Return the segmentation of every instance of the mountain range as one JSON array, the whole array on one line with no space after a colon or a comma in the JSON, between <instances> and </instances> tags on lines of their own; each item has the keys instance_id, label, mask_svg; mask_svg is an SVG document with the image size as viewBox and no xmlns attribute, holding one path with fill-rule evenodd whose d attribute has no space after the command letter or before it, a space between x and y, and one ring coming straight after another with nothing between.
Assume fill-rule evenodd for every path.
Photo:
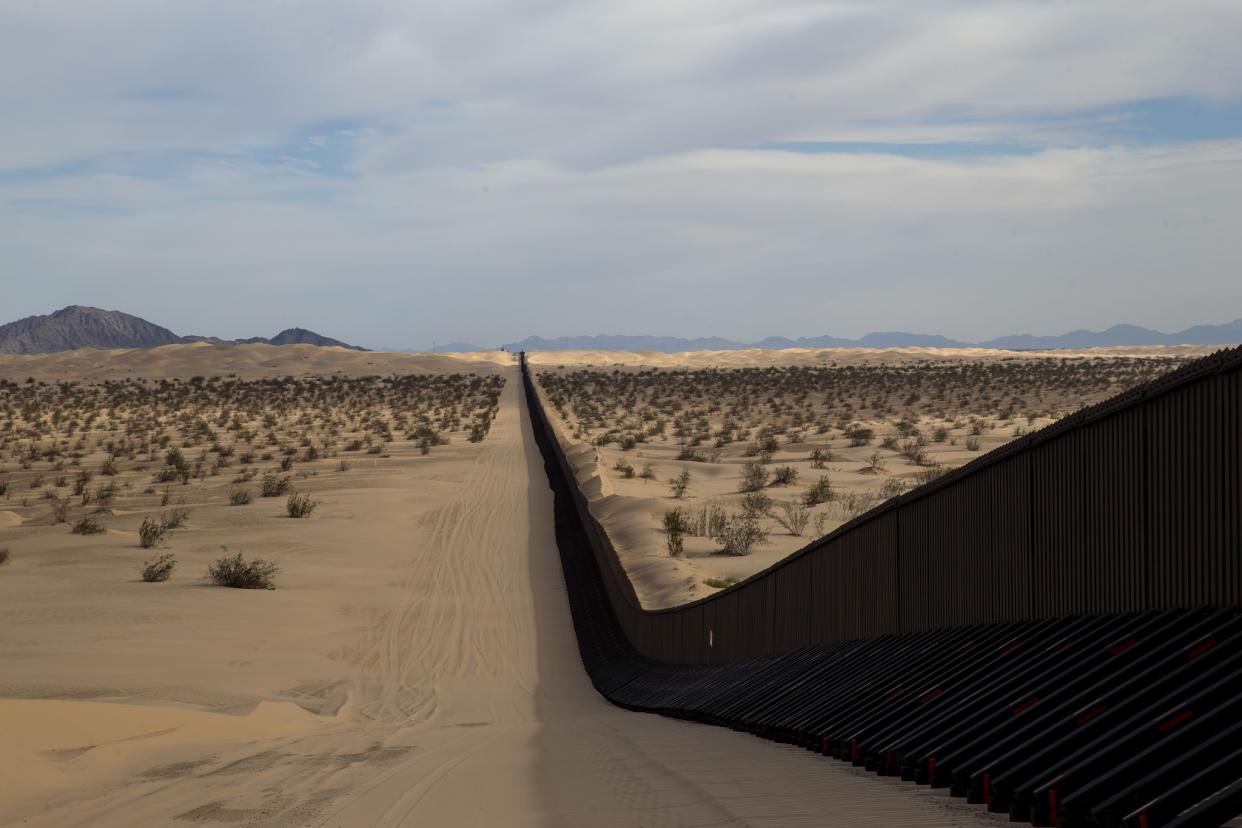
<instances>
[{"instance_id":1,"label":"mountain range","mask_svg":"<svg viewBox=\"0 0 1242 828\"><path fill-rule=\"evenodd\" d=\"M165 345L204 342L215 344L248 344L259 343L275 345L300 344L343 347L355 350L366 350L301 328L287 329L270 338L256 337L239 340L228 340L204 336L179 336L168 329L126 313L83 306L72 305L44 316L32 316L0 326L0 354L37 354L88 348L110 349L121 348L147 348Z\"/></svg>"},{"instance_id":2,"label":"mountain range","mask_svg":"<svg viewBox=\"0 0 1242 828\"><path fill-rule=\"evenodd\" d=\"M534 336L502 346L507 350L577 350L673 352L707 350L810 348L886 348L919 347L954 348L974 347L1013 350L1072 349L1132 345L1221 345L1242 343L1242 318L1222 325L1198 325L1171 334L1133 325L1120 324L1099 332L1082 329L1056 336L1010 335L979 342L967 342L938 335L901 332L873 332L856 339L825 336L794 338L771 336L750 344L721 337L686 338L669 336L592 335L545 338ZM88 348L143 348L199 342L218 344L249 344L337 346L360 351L367 350L296 326L272 336L230 340L207 336L183 336L136 316L116 311L73 305L44 316L33 316L0 326L0 354L33 354ZM454 342L439 346L436 351L463 352L482 350L468 343Z\"/></svg>"},{"instance_id":3,"label":"mountain range","mask_svg":"<svg viewBox=\"0 0 1242 828\"><path fill-rule=\"evenodd\" d=\"M1128 345L1221 345L1242 343L1242 318L1222 325L1199 325L1174 333L1166 333L1138 326L1122 324L1098 332L1082 329L1056 336L1010 335L979 342L968 342L937 335L900 332L873 332L857 339L823 336L792 339L778 336L768 337L757 342L747 343L716 337L686 339L677 337L605 335L562 337L550 339L534 336L503 346L508 350L595 350L676 352L699 350L775 349L794 348L895 348L914 347L959 348L973 347L1012 350L1074 349Z\"/></svg>"}]
</instances>

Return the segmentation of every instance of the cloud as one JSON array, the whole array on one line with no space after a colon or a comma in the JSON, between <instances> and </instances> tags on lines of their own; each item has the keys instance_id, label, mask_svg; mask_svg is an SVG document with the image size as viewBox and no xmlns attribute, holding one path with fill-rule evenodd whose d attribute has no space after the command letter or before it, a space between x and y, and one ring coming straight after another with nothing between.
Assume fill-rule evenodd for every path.
<instances>
[{"instance_id":1,"label":"cloud","mask_svg":"<svg viewBox=\"0 0 1242 828\"><path fill-rule=\"evenodd\" d=\"M968 338L1134 321L1170 329L1215 318L1242 299L1236 275L1242 256L1226 218L1241 208L1242 8L1233 0L1039 2L722 0L351 3L188 2L114 2L8 5L0 13L0 112L0 247L10 279L23 281L17 315L75 302L122 306L183 331L249 335L296 323L371 345L408 345L452 338L494 343L527 335L606 330L757 337L909 328Z\"/></svg>"}]
</instances>

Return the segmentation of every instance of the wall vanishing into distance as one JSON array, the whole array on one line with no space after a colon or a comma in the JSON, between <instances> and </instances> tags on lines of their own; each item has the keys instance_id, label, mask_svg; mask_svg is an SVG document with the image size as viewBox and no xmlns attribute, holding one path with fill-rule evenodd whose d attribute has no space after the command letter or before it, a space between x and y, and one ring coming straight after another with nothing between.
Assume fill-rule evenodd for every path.
<instances>
[{"instance_id":1,"label":"wall vanishing into distance","mask_svg":"<svg viewBox=\"0 0 1242 828\"><path fill-rule=\"evenodd\" d=\"M1241 347L1214 354L1014 441L926 485L886 502L764 571L720 593L677 608L643 610L607 536L575 485L572 496L618 623L637 652L653 660L686 664L718 663L843 639L981 623L1168 608L1242 604L1242 351ZM547 437L567 481L574 474L543 410L523 355L522 368L534 428Z\"/></svg>"}]
</instances>

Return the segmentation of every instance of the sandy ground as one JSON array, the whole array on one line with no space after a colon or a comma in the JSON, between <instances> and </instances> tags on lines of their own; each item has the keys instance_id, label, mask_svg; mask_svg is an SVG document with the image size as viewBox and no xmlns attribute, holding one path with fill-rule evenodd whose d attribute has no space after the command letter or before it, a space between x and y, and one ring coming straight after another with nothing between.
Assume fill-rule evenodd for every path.
<instances>
[{"instance_id":1,"label":"sandy ground","mask_svg":"<svg viewBox=\"0 0 1242 828\"><path fill-rule=\"evenodd\" d=\"M238 510L201 511L177 539L184 566L167 584L141 584L134 568L143 555L128 533L81 538L45 527L7 526L0 537L15 553L0 575L0 824L75 826L183 825L187 824L373 826L975 825L988 817L933 793L862 775L838 763L724 730L620 711L591 689L577 654L554 543L551 496L523 409L517 373L511 366L499 415L484 444L443 446L416 466L356 473L315 490L323 505L308 521L281 519L279 503ZM194 577L216 546L243 537L245 550L278 560L283 568L276 591L236 591L204 586ZM191 374L211 373L187 360Z\"/></svg>"},{"instance_id":2,"label":"sandy ground","mask_svg":"<svg viewBox=\"0 0 1242 828\"><path fill-rule=\"evenodd\" d=\"M490 372L515 363L517 356L500 351L485 351L464 354L361 352L339 347L300 345L275 346L262 344L226 345L196 343L162 346L157 348L108 350L85 349L40 355L0 355L0 377L19 381L31 376L38 380L99 380L132 377L187 379L196 376L234 376L244 379L289 375L340 373L349 376L455 372L459 371Z\"/></svg>"},{"instance_id":3,"label":"sandy ground","mask_svg":"<svg viewBox=\"0 0 1242 828\"><path fill-rule=\"evenodd\" d=\"M947 439L926 441L924 463L915 463L879 445L882 436L895 434L892 421L852 415L850 419L876 431L875 441L854 448L835 426L831 434L820 437L809 427L798 443L789 444L783 434L767 469L789 466L799 473L796 483L763 488L773 502L773 513L760 521L771 534L745 556L719 555L719 544L708 537L685 535L683 552L674 558L669 551L662 517L670 509L694 512L717 506L733 513L741 508L738 490L745 462L754 458L742 455L746 439L726 446L717 462L678 461L679 442L672 434L648 439L627 450L615 442L603 446L587 442L604 431L598 427L585 433L545 404L593 512L608 533L644 607L653 608L676 606L705 596L763 570L894 494L916 486L929 465L955 469L1025 433L1055 422L1037 402L1026 401L1042 414L1034 419L985 417L987 429L975 437L966 414L949 409L948 420L926 417L917 423L927 438L935 427L946 427ZM541 352L528 355L538 377L590 367L607 373L649 370L810 366L831 367L862 366L933 366L944 364L1048 360L1192 358L1220 350L1215 346L1146 346L1075 351L1016 352L981 349L814 349L711 351L676 354L581 351ZM785 503L800 504L808 485L823 476L833 486L833 500L808 509L810 521L799 536L791 533L775 519ZM605 411L608 427L619 428L634 415L619 399L594 398ZM686 496L674 499L668 482L684 469L693 475ZM759 406L742 424L753 429L770 422ZM827 451L831 457L817 469L808 459L813 448ZM1069 398L1059 414L1065 414L1094 399ZM1097 390L1099 400L1121 389L1104 385ZM720 427L720 413L708 414L712 428ZM629 465L636 473L627 477L616 465ZM881 468L870 467L872 454L883 459ZM647 480L637 473L646 466L655 477ZM838 416L827 413L820 421L835 424ZM1007 390L1021 396L1021 387ZM710 451L710 441L700 449Z\"/></svg>"},{"instance_id":4,"label":"sandy ground","mask_svg":"<svg viewBox=\"0 0 1242 828\"><path fill-rule=\"evenodd\" d=\"M978 348L951 349L935 348L833 348L819 349L797 348L776 350L750 349L672 353L652 352L623 352L580 350L530 352L527 356L530 364L537 367L584 366L635 368L733 368L766 366L825 365L873 365L932 360L956 361L961 360L1032 359L1048 357L1161 357L1176 356L1193 357L1206 356L1231 345L1214 346L1182 345L1176 346L1123 346L1079 350L1029 351L1006 351Z\"/></svg>"}]
</instances>

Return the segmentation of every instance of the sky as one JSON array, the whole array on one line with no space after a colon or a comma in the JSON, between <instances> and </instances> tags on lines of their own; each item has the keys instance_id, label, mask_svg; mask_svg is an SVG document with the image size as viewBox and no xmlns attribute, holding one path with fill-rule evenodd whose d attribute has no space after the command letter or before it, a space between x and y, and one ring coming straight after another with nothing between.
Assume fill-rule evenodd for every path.
<instances>
[{"instance_id":1,"label":"sky","mask_svg":"<svg viewBox=\"0 0 1242 828\"><path fill-rule=\"evenodd\" d=\"M422 348L452 340L494 345L527 337L613 333L756 338L906 330L975 341L1010 333L1050 334L1127 322L1169 331L1242 317L1242 4L1236 0L868 0L859 3L786 0L457 0L453 2L214 0L8 0L0 12L0 323L77 303L124 310L186 334L253 337L297 325L372 348Z\"/></svg>"}]
</instances>

